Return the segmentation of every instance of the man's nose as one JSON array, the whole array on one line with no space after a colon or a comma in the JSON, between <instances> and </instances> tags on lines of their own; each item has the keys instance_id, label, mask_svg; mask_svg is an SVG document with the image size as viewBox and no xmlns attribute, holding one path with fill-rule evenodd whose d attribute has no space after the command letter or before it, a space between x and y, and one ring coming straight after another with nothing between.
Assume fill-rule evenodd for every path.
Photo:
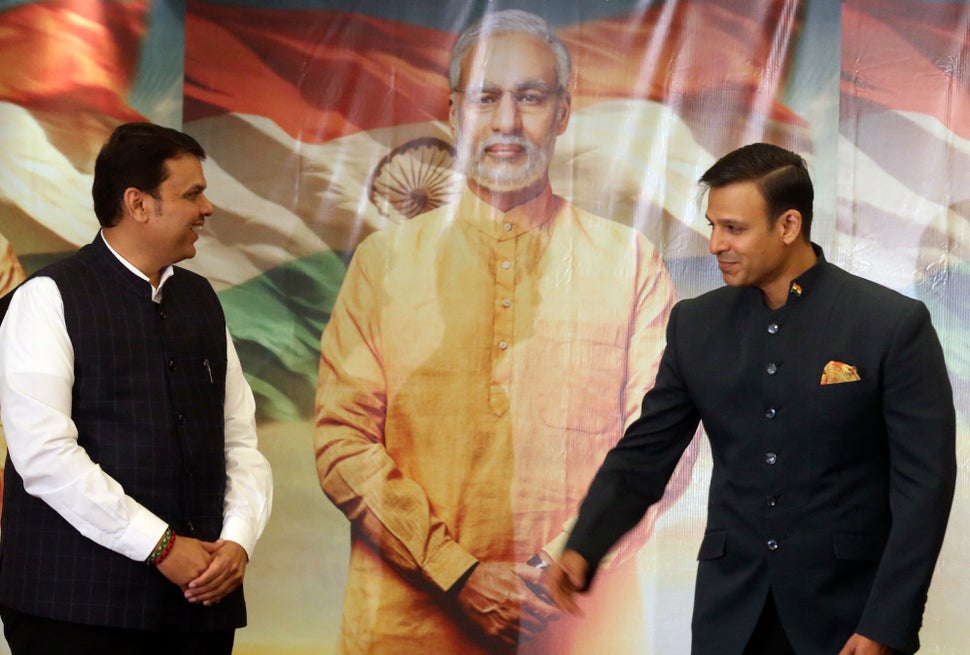
<instances>
[{"instance_id":1,"label":"man's nose","mask_svg":"<svg viewBox=\"0 0 970 655\"><path fill-rule=\"evenodd\" d=\"M200 200L199 207L201 215L207 217L211 215L214 211L214 207L212 204L204 194L202 194Z\"/></svg>"},{"instance_id":2,"label":"man's nose","mask_svg":"<svg viewBox=\"0 0 970 655\"><path fill-rule=\"evenodd\" d=\"M712 228L711 234L709 240L709 250L712 255L716 255L726 250L723 238L719 234L717 228Z\"/></svg>"},{"instance_id":3,"label":"man's nose","mask_svg":"<svg viewBox=\"0 0 970 655\"><path fill-rule=\"evenodd\" d=\"M492 116L492 129L497 132L504 133L514 133L520 128L521 115L512 91L503 91L499 99Z\"/></svg>"}]
</instances>

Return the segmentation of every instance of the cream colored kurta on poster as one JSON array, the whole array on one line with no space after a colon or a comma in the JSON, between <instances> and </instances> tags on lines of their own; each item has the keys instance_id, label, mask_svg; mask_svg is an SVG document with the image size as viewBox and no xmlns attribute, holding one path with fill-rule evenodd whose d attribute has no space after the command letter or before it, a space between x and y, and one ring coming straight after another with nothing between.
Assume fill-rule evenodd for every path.
<instances>
[{"instance_id":1,"label":"cream colored kurta on poster","mask_svg":"<svg viewBox=\"0 0 970 655\"><path fill-rule=\"evenodd\" d=\"M548 191L504 215L466 190L460 201L372 235L357 249L323 338L315 437L318 470L324 491L352 522L352 552L341 640L341 653L482 653L444 607L455 602L443 594L476 561L524 561L557 536L575 511L605 454L637 414L643 394L651 386L662 349L666 319L675 298L672 283L655 248L639 233L570 205ZM519 652L573 652L562 640L573 619L553 623L542 644L523 645ZM651 530L652 515L625 547L632 552ZM609 613L609 600L591 599ZM597 632L588 619L581 632Z\"/></svg>"}]
</instances>

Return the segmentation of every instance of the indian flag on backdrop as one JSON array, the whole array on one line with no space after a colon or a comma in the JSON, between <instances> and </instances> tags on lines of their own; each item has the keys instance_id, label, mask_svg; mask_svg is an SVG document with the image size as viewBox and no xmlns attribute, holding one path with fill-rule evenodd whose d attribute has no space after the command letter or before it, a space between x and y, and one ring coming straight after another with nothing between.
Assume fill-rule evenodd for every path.
<instances>
[{"instance_id":1,"label":"indian flag on backdrop","mask_svg":"<svg viewBox=\"0 0 970 655\"><path fill-rule=\"evenodd\" d=\"M942 342L954 391L958 423L957 456L962 470L968 463L968 409L970 398L970 117L970 4L962 1L850 0L842 3L842 67L839 165L839 237L853 267L925 301ZM969 496L966 485L958 485L946 540L934 579L921 638L927 649L962 651L970 638L966 618L970 605L961 583L970 567L970 527L967 523Z\"/></svg>"},{"instance_id":2,"label":"indian flag on backdrop","mask_svg":"<svg viewBox=\"0 0 970 655\"><path fill-rule=\"evenodd\" d=\"M452 199L461 182L452 176L453 141L448 126L448 62L458 31L354 12L294 10L189 2L186 21L185 128L202 142L211 158L205 169L220 217L211 221L200 257L188 264L218 284L240 351L264 411L276 416L296 416L312 408L319 340L350 253L367 234ZM570 127L558 143L551 170L553 189L582 207L638 228L650 237L673 266L706 257L706 226L696 210L696 178L718 153L745 141L769 139L807 150L805 122L779 102L799 17L782 2L749 3L741 10L726 2L695 1L616 11L615 15L557 28L572 53L577 74Z\"/></svg>"},{"instance_id":3,"label":"indian flag on backdrop","mask_svg":"<svg viewBox=\"0 0 970 655\"><path fill-rule=\"evenodd\" d=\"M839 166L838 240L843 262L850 269L922 299L928 305L943 342L957 398L958 411L965 415L970 387L970 129L970 41L970 4L963 2L892 0L851 0L842 4L842 67Z\"/></svg>"},{"instance_id":4,"label":"indian flag on backdrop","mask_svg":"<svg viewBox=\"0 0 970 655\"><path fill-rule=\"evenodd\" d=\"M211 156L205 167L217 211L190 266L213 280L227 309L230 324L264 415L293 418L311 411L319 338L352 249L369 233L405 219L425 203L447 202L455 190L449 173L452 139L447 126L447 67L452 45L465 24L442 27L440 6L423 10L436 21L361 13L213 4L189 0L185 22L185 129L201 140ZM787 77L803 26L799 2L696 0L690 2L610 3L612 13L557 24L577 68L571 125L557 145L552 171L554 190L591 211L638 228L661 249L683 296L717 283L716 275L704 275L706 228L695 204L695 179L718 155L744 142L770 139L811 155L810 126L784 104ZM895 287L929 293L944 324L949 362L967 380L966 348L954 349L967 335L962 286L966 244L968 146L966 57L967 9L964 3L855 0L843 4L843 78L837 245L838 263ZM130 102L147 29L150 3L65 0L39 3L0 1L0 228L28 269L88 242L97 229L89 194L94 154L117 122L142 118ZM575 6L550 4L548 14L582 13Z\"/></svg>"},{"instance_id":5,"label":"indian flag on backdrop","mask_svg":"<svg viewBox=\"0 0 970 655\"><path fill-rule=\"evenodd\" d=\"M68 252L89 241L98 228L91 208L90 189L94 156L116 123L141 117L127 105L127 95L134 75L139 43L144 38L147 1L108 3L63 0L43 3L2 3L0 14L0 220L0 230L14 245L20 257Z\"/></svg>"}]
</instances>

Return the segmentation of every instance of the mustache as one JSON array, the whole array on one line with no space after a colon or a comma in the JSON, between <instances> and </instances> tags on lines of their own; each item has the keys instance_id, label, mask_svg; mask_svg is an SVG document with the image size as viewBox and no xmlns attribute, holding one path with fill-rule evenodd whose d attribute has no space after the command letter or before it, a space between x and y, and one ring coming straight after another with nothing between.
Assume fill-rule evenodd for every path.
<instances>
[{"instance_id":1,"label":"mustache","mask_svg":"<svg viewBox=\"0 0 970 655\"><path fill-rule=\"evenodd\" d=\"M527 152L532 150L533 146L528 140L521 136L511 135L493 135L483 140L479 145L479 151L483 152L490 147L500 145L504 146L511 145L520 147Z\"/></svg>"}]
</instances>

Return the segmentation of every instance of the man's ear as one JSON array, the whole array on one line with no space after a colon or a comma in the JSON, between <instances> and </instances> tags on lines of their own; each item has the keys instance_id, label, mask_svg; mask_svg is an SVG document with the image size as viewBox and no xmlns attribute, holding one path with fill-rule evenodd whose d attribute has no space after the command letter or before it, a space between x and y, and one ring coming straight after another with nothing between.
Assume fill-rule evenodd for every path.
<instances>
[{"instance_id":1,"label":"man's ear","mask_svg":"<svg viewBox=\"0 0 970 655\"><path fill-rule=\"evenodd\" d=\"M449 97L449 123L451 131L453 137L457 138L457 106L454 98L455 94L451 93Z\"/></svg>"},{"instance_id":2,"label":"man's ear","mask_svg":"<svg viewBox=\"0 0 970 655\"><path fill-rule=\"evenodd\" d=\"M556 131L557 136L561 136L565 131L567 127L571 112L571 96L567 89L563 94L561 101L561 114L557 120Z\"/></svg>"},{"instance_id":3,"label":"man's ear","mask_svg":"<svg viewBox=\"0 0 970 655\"><path fill-rule=\"evenodd\" d=\"M802 215L798 210L790 209L784 212L778 219L782 232L782 237L785 244L790 245L800 238L802 229Z\"/></svg>"},{"instance_id":4,"label":"man's ear","mask_svg":"<svg viewBox=\"0 0 970 655\"><path fill-rule=\"evenodd\" d=\"M124 192L122 201L123 209L123 213L128 215L138 222L143 223L147 221L150 215L151 209L147 203L148 194L134 187L127 187Z\"/></svg>"}]
</instances>

